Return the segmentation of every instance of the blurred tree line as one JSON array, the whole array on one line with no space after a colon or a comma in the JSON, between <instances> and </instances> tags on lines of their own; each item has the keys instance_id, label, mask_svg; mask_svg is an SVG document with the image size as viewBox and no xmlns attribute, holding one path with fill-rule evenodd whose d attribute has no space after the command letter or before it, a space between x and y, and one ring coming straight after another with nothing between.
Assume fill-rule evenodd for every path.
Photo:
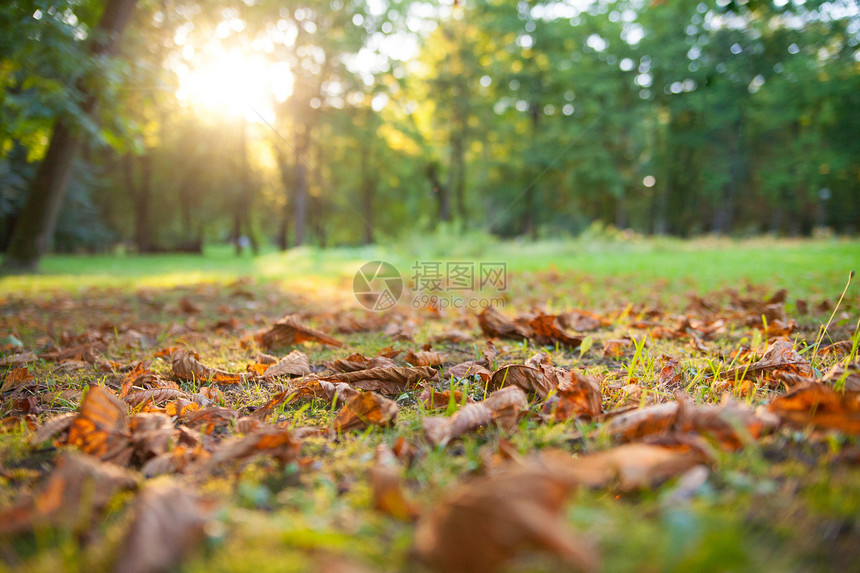
<instances>
[{"instance_id":1,"label":"blurred tree line","mask_svg":"<svg viewBox=\"0 0 860 573\"><path fill-rule=\"evenodd\" d=\"M453 229L481 229L503 236L537 237L579 232L596 222L647 233L810 234L817 226L854 234L860 220L860 13L854 0L531 0L345 0L227 1L139 0L115 54L96 49L104 13L124 0L13 0L0 6L0 147L0 246L7 249L58 125L63 124L80 144L63 185L65 197L52 235L54 250L104 250L122 243L143 252L198 250L204 242L232 240L238 247L360 244L445 225ZM223 105L238 84L255 81L269 91L237 111ZM237 76L217 58L240 53L266 63L257 77ZM182 86L207 57L221 79L193 89Z\"/></svg>"}]
</instances>

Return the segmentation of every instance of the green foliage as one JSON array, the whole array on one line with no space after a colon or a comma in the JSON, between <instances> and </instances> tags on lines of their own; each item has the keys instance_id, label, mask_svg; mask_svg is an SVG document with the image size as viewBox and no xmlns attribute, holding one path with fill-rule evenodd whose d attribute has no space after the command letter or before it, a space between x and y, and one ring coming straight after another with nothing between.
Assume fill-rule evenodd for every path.
<instances>
[{"instance_id":1,"label":"green foliage","mask_svg":"<svg viewBox=\"0 0 860 573\"><path fill-rule=\"evenodd\" d=\"M0 6L0 148L0 220L11 225L32 168L28 165L43 155L54 120L71 117L92 143L88 177L77 180L77 216L70 216L59 246L76 232L89 248L118 241L169 248L259 234L264 243L293 244L304 225L303 241L320 247L400 240L422 252L463 251L485 244L484 231L503 237L593 236L597 228L630 229L641 234L810 234L818 227L849 234L860 228L860 133L857 10L849 0L797 3L701 1L644 2L627 0L573 3L479 0L456 3L396 2L367 4L350 0L236 3L173 1L140 4L117 61L102 62L87 55L84 41L103 4L99 2L14 1ZM237 52L284 64L270 75L290 73L293 93L265 110L247 108L241 117L176 95L187 73L200 66L214 43L223 54ZM101 93L101 111L93 121L80 112L82 82ZM153 215L148 223L136 216L146 206ZM431 231L433 245L415 244Z\"/></svg>"}]
</instances>

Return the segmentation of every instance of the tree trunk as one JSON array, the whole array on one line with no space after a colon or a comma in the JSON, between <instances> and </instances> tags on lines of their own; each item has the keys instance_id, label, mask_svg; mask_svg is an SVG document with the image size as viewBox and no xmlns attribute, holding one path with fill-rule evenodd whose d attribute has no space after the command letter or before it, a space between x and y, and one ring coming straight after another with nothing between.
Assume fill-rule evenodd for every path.
<instances>
[{"instance_id":1,"label":"tree trunk","mask_svg":"<svg viewBox=\"0 0 860 573\"><path fill-rule=\"evenodd\" d=\"M302 124L303 129L301 133L297 132L297 136L295 150L295 184L294 203L295 225L295 245L300 246L304 243L308 210L307 195L308 197L308 188L305 159L307 153L309 137L309 125Z\"/></svg>"},{"instance_id":2,"label":"tree trunk","mask_svg":"<svg viewBox=\"0 0 860 573\"><path fill-rule=\"evenodd\" d=\"M450 197L450 189L440 181L438 173L438 165L435 163L429 163L426 167L426 174L431 183L433 192L438 204L438 217L440 221L447 222L451 222Z\"/></svg>"},{"instance_id":3,"label":"tree trunk","mask_svg":"<svg viewBox=\"0 0 860 573\"><path fill-rule=\"evenodd\" d=\"M373 224L374 214L373 212L375 191L377 183L377 179L370 165L370 154L369 145L365 145L362 149L361 182L362 211L364 232L364 244L368 245L372 244L374 240L373 231Z\"/></svg>"},{"instance_id":4,"label":"tree trunk","mask_svg":"<svg viewBox=\"0 0 860 573\"><path fill-rule=\"evenodd\" d=\"M40 259L50 248L59 212L70 177L73 163L80 147L81 138L64 119L56 121L47 153L36 173L14 231L1 270L16 272L28 272L36 270ZM130 19L137 0L110 0L97 26L93 31L90 52L93 56L112 56L117 52L121 35ZM83 78L77 85L84 98L81 110L85 115L92 115L96 107L96 94L90 93Z\"/></svg>"}]
</instances>

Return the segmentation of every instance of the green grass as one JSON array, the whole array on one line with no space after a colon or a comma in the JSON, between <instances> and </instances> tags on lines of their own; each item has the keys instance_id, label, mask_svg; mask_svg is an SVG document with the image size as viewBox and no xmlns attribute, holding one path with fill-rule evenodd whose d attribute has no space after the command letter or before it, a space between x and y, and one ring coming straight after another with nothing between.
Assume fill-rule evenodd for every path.
<instances>
[{"instance_id":1,"label":"green grass","mask_svg":"<svg viewBox=\"0 0 860 573\"><path fill-rule=\"evenodd\" d=\"M524 273L551 269L599 281L607 279L651 286L657 281L670 292L682 293L688 290L703 292L726 286L738 287L748 282L789 288L793 297L821 296L838 297L851 269L860 266L860 241L843 239L811 241L765 239L737 240L706 238L687 242L673 239L558 240L533 243L501 242L465 237L459 240L429 237L408 246L320 249L308 246L283 253L268 251L257 257L239 256L228 246L208 247L203 255L55 255L45 257L38 275L0 277L0 295L18 293L32 295L51 291L109 287L148 288L183 286L209 282L228 282L244 277L279 282L299 287L323 283L340 284L350 279L363 262L382 259L392 262L407 279L415 261L479 261L507 263L509 272ZM587 290L599 289L588 281L582 287Z\"/></svg>"},{"instance_id":2,"label":"green grass","mask_svg":"<svg viewBox=\"0 0 860 573\"><path fill-rule=\"evenodd\" d=\"M678 357L685 373L683 389L697 403L717 403L726 389L705 378L705 373L734 366L728 354L742 344L765 345L768 337L753 327L734 324L709 343L709 354L697 353L682 341L645 339L630 323L639 311L652 307L666 311L659 324L672 327L687 301L685 295L729 287L760 301L782 287L790 290L786 310L800 324L793 336L800 348L813 345L832 311L813 308L826 299L835 304L860 256L860 240L805 241L701 239L690 242L617 236L532 243L496 242L478 234L470 239L442 236L415 238L398 246L323 250L308 248L238 257L227 247L210 248L203 256L47 256L39 275L0 277L0 336L13 334L29 348L41 349L68 336L108 331L106 357L124 364L151 359L154 372L170 378L170 366L151 357L157 349L186 344L208 365L240 372L260 351L248 336L288 312L309 312L311 324L324 328L333 315L357 310L350 286L354 272L364 261L391 260L408 280L414 261L504 261L511 274L505 312L511 315L545 305L552 312L580 306L612 318L612 325L592 333L593 346L584 351L499 340L503 354L495 364L521 363L537 351L549 352L554 364L601 376L604 411L624 405L621 386L636 377L646 396L672 400L670 392L655 387L664 354ZM860 557L860 469L836 458L860 447L857 437L805 429L784 429L737 452L719 452L705 484L681 501L672 498L680 484L676 478L652 490L621 494L612 487L574 492L565 509L568 525L596 543L607 571L826 571L843 569ZM439 449L425 442L414 390L397 397L401 410L395 427L306 440L301 453L314 463L304 470L265 459L207 478L182 478L221 500L221 508L203 546L179 568L183 571L308 571L333 556L380 571L425 571L409 559L414 527L374 510L367 475L376 445L404 437L422 453L404 473L409 498L425 510L437 504L447 491L482 466L504 437L523 458L543 448L563 448L580 454L613 446L592 421L541 422L526 417L511 434L491 426ZM105 570L122 539L132 493L112 504L112 513L85 541L57 531L45 538L23 537L0 553L0 562L28 571ZM20 432L0 435L0 506L6 507L37 486L59 453L51 447L34 450ZM338 335L347 348L302 347L314 365L355 352L372 356L391 344L402 350L419 348L430 336L465 318L475 331L474 312L450 312L438 320L419 319L414 342L394 342L379 331ZM91 381L117 385L122 375L92 371L58 372L53 364L41 360L30 367L46 391L80 387ZM335 413L330 403L318 401L277 407L274 417L297 426L329 426ZM849 290L824 341L852 338L860 299L856 282ZM225 406L243 410L266 402L274 389L254 384L225 391ZM478 357L483 344L479 337L474 342L433 347L449 355L450 364ZM783 389L756 385L749 395L729 386L727 391L754 406L762 406ZM531 554L512 564L512 571L556 571L558 564L545 556ZM604 358L600 350L606 341L633 334L639 342L620 358ZM78 408L75 403L57 399L38 421ZM144 347L129 346L121 336L136 328L149 338ZM484 388L477 381L452 384L481 400ZM178 313L179 298L187 297L201 307L200 313ZM232 317L239 324L235 332L215 332L214 323ZM824 371L838 358L811 356L814 366ZM797 299L808 299L810 315L797 316ZM10 412L10 404L0 401L0 418ZM451 385L446 379L435 385L439 391ZM182 389L195 390L195 383L183 382Z\"/></svg>"}]
</instances>

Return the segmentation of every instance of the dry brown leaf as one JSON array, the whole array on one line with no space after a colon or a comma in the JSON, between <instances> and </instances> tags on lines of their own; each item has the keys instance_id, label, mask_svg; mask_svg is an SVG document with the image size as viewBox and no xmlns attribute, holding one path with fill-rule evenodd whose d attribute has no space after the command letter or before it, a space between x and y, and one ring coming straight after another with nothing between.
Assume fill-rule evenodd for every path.
<instances>
[{"instance_id":1,"label":"dry brown leaf","mask_svg":"<svg viewBox=\"0 0 860 573\"><path fill-rule=\"evenodd\" d=\"M778 424L778 418L768 413L758 414L749 407L726 396L721 405L710 405L694 406L684 395L680 393L678 412L674 427L679 432L694 432L717 441L722 449L729 450L738 450L750 439L759 438L762 434L775 428Z\"/></svg>"},{"instance_id":2,"label":"dry brown leaf","mask_svg":"<svg viewBox=\"0 0 860 573\"><path fill-rule=\"evenodd\" d=\"M678 412L678 403L666 403L632 410L610 417L600 430L611 436L628 441L651 435L668 431L674 426Z\"/></svg>"},{"instance_id":3,"label":"dry brown leaf","mask_svg":"<svg viewBox=\"0 0 860 573\"><path fill-rule=\"evenodd\" d=\"M517 425L521 413L527 411L528 407L528 400L524 391L517 386L508 386L490 394L483 403L490 410L492 414L493 421L503 429L510 431Z\"/></svg>"},{"instance_id":4,"label":"dry brown leaf","mask_svg":"<svg viewBox=\"0 0 860 573\"><path fill-rule=\"evenodd\" d=\"M130 392L134 386L145 387L151 387L158 379L157 375L146 368L142 362L138 362L132 370L127 374L123 380L119 394L119 398L125 398Z\"/></svg>"},{"instance_id":5,"label":"dry brown leaf","mask_svg":"<svg viewBox=\"0 0 860 573\"><path fill-rule=\"evenodd\" d=\"M383 394L393 395L398 394L422 381L434 380L438 377L438 373L434 368L425 367L399 367L375 368L351 372L346 372L327 376L323 379L330 382L340 382L347 383L351 386L365 390L379 392Z\"/></svg>"},{"instance_id":6,"label":"dry brown leaf","mask_svg":"<svg viewBox=\"0 0 860 573\"><path fill-rule=\"evenodd\" d=\"M141 471L145 477L153 477L158 475L182 472L187 468L191 467L195 464L201 463L209 458L209 453L203 449L202 445L192 446L187 446L179 444L172 452L164 453L150 459L142 466Z\"/></svg>"},{"instance_id":7,"label":"dry brown leaf","mask_svg":"<svg viewBox=\"0 0 860 573\"><path fill-rule=\"evenodd\" d=\"M377 509L391 516L404 521L412 521L418 517L418 508L405 497L403 490L402 466L390 448L383 443L376 447L374 462L369 471L374 504Z\"/></svg>"},{"instance_id":8,"label":"dry brown leaf","mask_svg":"<svg viewBox=\"0 0 860 573\"><path fill-rule=\"evenodd\" d=\"M484 359L468 361L458 364L449 368L445 371L445 378L452 378L458 380L474 376L479 376L484 383L488 381L492 378L492 373L488 368L489 364Z\"/></svg>"},{"instance_id":9,"label":"dry brown leaf","mask_svg":"<svg viewBox=\"0 0 860 573\"><path fill-rule=\"evenodd\" d=\"M171 439L175 432L172 421L168 415L157 413L140 413L130 417L129 422L134 449L139 459L144 461L152 457L163 454L168 451Z\"/></svg>"},{"instance_id":10,"label":"dry brown leaf","mask_svg":"<svg viewBox=\"0 0 860 573\"><path fill-rule=\"evenodd\" d=\"M124 397L124 402L133 407L140 406L147 403L156 404L166 402L180 398L184 398L189 397L187 393L181 390L161 388L145 390L131 393Z\"/></svg>"},{"instance_id":11,"label":"dry brown leaf","mask_svg":"<svg viewBox=\"0 0 860 573\"><path fill-rule=\"evenodd\" d=\"M30 363L38 361L38 358L33 351L26 351L25 352L21 352L4 357L0 361L0 368L18 368L23 367Z\"/></svg>"},{"instance_id":12,"label":"dry brown leaf","mask_svg":"<svg viewBox=\"0 0 860 573\"><path fill-rule=\"evenodd\" d=\"M323 363L326 367L335 372L350 372L375 368L386 367L394 367L395 363L390 357L380 356L369 358L363 355L357 353L351 355L344 359L335 360Z\"/></svg>"},{"instance_id":13,"label":"dry brown leaf","mask_svg":"<svg viewBox=\"0 0 860 573\"><path fill-rule=\"evenodd\" d=\"M440 392L432 388L428 388L423 390L418 399L424 409L429 410L447 408L451 399L451 391L447 390ZM454 401L456 404L470 403L474 401L460 391L453 391Z\"/></svg>"},{"instance_id":14,"label":"dry brown leaf","mask_svg":"<svg viewBox=\"0 0 860 573\"><path fill-rule=\"evenodd\" d=\"M836 363L824 376L821 382L840 388L840 383L843 390L854 392L860 392L860 361L856 361L847 365Z\"/></svg>"},{"instance_id":15,"label":"dry brown leaf","mask_svg":"<svg viewBox=\"0 0 860 573\"><path fill-rule=\"evenodd\" d=\"M48 526L67 527L81 532L88 530L115 493L122 489L130 489L136 486L137 481L133 474L115 465L101 463L92 458L76 454L67 454L62 457L37 493L23 500L16 505L0 513L0 535L12 534L35 530Z\"/></svg>"},{"instance_id":16,"label":"dry brown leaf","mask_svg":"<svg viewBox=\"0 0 860 573\"><path fill-rule=\"evenodd\" d=\"M524 467L476 479L458 487L420 519L416 529L414 550L417 557L436 571L451 573L493 572L501 570L509 561L523 551L537 549L553 555L566 570L595 571L599 568L599 559L594 549L568 529L563 518L564 502L572 488L570 484L542 467Z\"/></svg>"},{"instance_id":17,"label":"dry brown leaf","mask_svg":"<svg viewBox=\"0 0 860 573\"><path fill-rule=\"evenodd\" d=\"M498 311L494 308L488 307L478 315L479 324L482 330L487 337L494 337L520 340L529 338L530 333L528 329L507 319Z\"/></svg>"},{"instance_id":18,"label":"dry brown leaf","mask_svg":"<svg viewBox=\"0 0 860 573\"><path fill-rule=\"evenodd\" d=\"M304 353L298 350L294 350L274 364L269 366L261 376L265 379L271 379L284 376L303 376L311 373L310 365L308 356Z\"/></svg>"},{"instance_id":19,"label":"dry brown leaf","mask_svg":"<svg viewBox=\"0 0 860 573\"><path fill-rule=\"evenodd\" d=\"M712 457L706 445L698 439L668 436L662 440L649 443L634 443L621 445L602 452L574 457L567 452L547 450L541 453L541 459L559 475L572 483L596 488L616 484L620 490L625 491L654 487L668 479L698 465L711 463Z\"/></svg>"},{"instance_id":20,"label":"dry brown leaf","mask_svg":"<svg viewBox=\"0 0 860 573\"><path fill-rule=\"evenodd\" d=\"M294 400L307 400L320 399L329 403L334 402L338 405L342 405L348 400L357 395L358 391L345 383L334 383L322 380L305 380L297 383L286 390L275 395L265 404L256 409L251 417L264 422L275 408L282 404L288 403Z\"/></svg>"},{"instance_id":21,"label":"dry brown leaf","mask_svg":"<svg viewBox=\"0 0 860 573\"><path fill-rule=\"evenodd\" d=\"M596 379L571 371L568 375L567 379L558 386L557 391L542 407L543 413L558 421L579 417L590 419L597 417L601 412L601 405L602 399L599 388L599 383Z\"/></svg>"},{"instance_id":22,"label":"dry brown leaf","mask_svg":"<svg viewBox=\"0 0 860 573\"><path fill-rule=\"evenodd\" d=\"M127 410L125 404L111 392L100 386L92 385L84 397L79 410L70 428L67 443L76 446L84 452L99 458L104 461L111 461L123 465L128 462L131 452Z\"/></svg>"},{"instance_id":23,"label":"dry brown leaf","mask_svg":"<svg viewBox=\"0 0 860 573\"><path fill-rule=\"evenodd\" d=\"M545 376L541 370L520 364L512 364L499 367L492 375L489 387L493 389L497 389L505 386L517 386L528 393L537 394L540 398L545 399L556 387L556 382Z\"/></svg>"},{"instance_id":24,"label":"dry brown leaf","mask_svg":"<svg viewBox=\"0 0 860 573\"><path fill-rule=\"evenodd\" d=\"M195 382L208 382L214 384L243 384L253 377L248 373L231 373L206 366L199 362L197 353L182 349L171 352L171 360L173 373L179 380Z\"/></svg>"},{"instance_id":25,"label":"dry brown leaf","mask_svg":"<svg viewBox=\"0 0 860 573\"><path fill-rule=\"evenodd\" d=\"M596 330L604 325L604 321L597 315L588 311L580 310L573 310L557 315L558 324L563 328L580 332Z\"/></svg>"},{"instance_id":26,"label":"dry brown leaf","mask_svg":"<svg viewBox=\"0 0 860 573\"><path fill-rule=\"evenodd\" d=\"M433 336L430 340L434 344L446 342L455 344L457 343L470 342L473 338L473 336L461 330L452 329Z\"/></svg>"},{"instance_id":27,"label":"dry brown leaf","mask_svg":"<svg viewBox=\"0 0 860 573\"><path fill-rule=\"evenodd\" d=\"M269 455L286 464L296 460L300 449L300 443L296 441L288 430L277 428L265 428L257 432L241 437L232 439L221 444L208 460L207 467L211 469L226 462L241 461L257 455Z\"/></svg>"},{"instance_id":28,"label":"dry brown leaf","mask_svg":"<svg viewBox=\"0 0 860 573\"><path fill-rule=\"evenodd\" d=\"M860 434L860 392L850 392L840 393L825 384L817 383L812 383L794 390L785 395L774 398L768 407L769 411L777 415L785 421L798 425L805 425L809 424L824 428L839 430L854 435Z\"/></svg>"},{"instance_id":29,"label":"dry brown leaf","mask_svg":"<svg viewBox=\"0 0 860 573\"><path fill-rule=\"evenodd\" d=\"M0 393L20 389L36 381L25 365L24 367L16 368L10 371L5 378L2 387L0 387Z\"/></svg>"},{"instance_id":30,"label":"dry brown leaf","mask_svg":"<svg viewBox=\"0 0 860 573\"><path fill-rule=\"evenodd\" d=\"M35 446L41 444L57 435L68 430L71 426L76 416L76 413L61 414L47 421L39 428L29 442Z\"/></svg>"},{"instance_id":31,"label":"dry brown leaf","mask_svg":"<svg viewBox=\"0 0 860 573\"><path fill-rule=\"evenodd\" d=\"M422 420L422 425L428 440L435 446L444 446L451 440L487 425L493 421L492 411L482 403L471 403L461 408L449 418L441 417L427 417Z\"/></svg>"},{"instance_id":32,"label":"dry brown leaf","mask_svg":"<svg viewBox=\"0 0 860 573\"><path fill-rule=\"evenodd\" d=\"M399 409L395 402L373 392L361 392L346 402L335 418L333 425L335 432L343 432L363 429L370 425L388 426L392 425Z\"/></svg>"},{"instance_id":33,"label":"dry brown leaf","mask_svg":"<svg viewBox=\"0 0 860 573\"><path fill-rule=\"evenodd\" d=\"M132 510L134 517L122 544L114 569L118 573L146 573L174 570L186 556L206 538L204 528L212 513L213 504L201 499L196 492L171 481L159 481L146 485L137 499Z\"/></svg>"},{"instance_id":34,"label":"dry brown leaf","mask_svg":"<svg viewBox=\"0 0 860 573\"><path fill-rule=\"evenodd\" d=\"M275 323L270 330L260 336L260 341L263 346L268 349L295 345L307 342L318 342L325 345L337 347L344 346L341 342L321 332L300 324L298 315L288 315Z\"/></svg>"},{"instance_id":35,"label":"dry brown leaf","mask_svg":"<svg viewBox=\"0 0 860 573\"><path fill-rule=\"evenodd\" d=\"M232 409L213 406L196 411L189 414L186 419L186 424L192 428L200 428L205 434L209 434L217 428L228 426L235 418L239 417L239 413Z\"/></svg>"},{"instance_id":36,"label":"dry brown leaf","mask_svg":"<svg viewBox=\"0 0 860 573\"><path fill-rule=\"evenodd\" d=\"M555 315L546 315L542 314L530 320L528 324L532 332L530 336L538 345L547 345L560 344L572 348L576 348L580 346L582 342L582 338L573 336L566 332L560 325Z\"/></svg>"},{"instance_id":37,"label":"dry brown leaf","mask_svg":"<svg viewBox=\"0 0 860 573\"><path fill-rule=\"evenodd\" d=\"M774 376L775 373L781 371L802 376L811 376L813 373L808 361L798 354L794 348L794 344L789 339L778 339L767 350L761 360L749 365L736 367L720 373L716 378L722 380L744 379L748 377Z\"/></svg>"},{"instance_id":38,"label":"dry brown leaf","mask_svg":"<svg viewBox=\"0 0 860 573\"><path fill-rule=\"evenodd\" d=\"M438 366L444 364L445 360L445 356L439 352L430 350L426 350L412 351L410 350L403 359L409 364L416 367L427 366Z\"/></svg>"},{"instance_id":39,"label":"dry brown leaf","mask_svg":"<svg viewBox=\"0 0 860 573\"><path fill-rule=\"evenodd\" d=\"M603 358L621 358L627 350L633 346L632 340L625 338L621 339L616 339L608 340L603 343Z\"/></svg>"}]
</instances>

